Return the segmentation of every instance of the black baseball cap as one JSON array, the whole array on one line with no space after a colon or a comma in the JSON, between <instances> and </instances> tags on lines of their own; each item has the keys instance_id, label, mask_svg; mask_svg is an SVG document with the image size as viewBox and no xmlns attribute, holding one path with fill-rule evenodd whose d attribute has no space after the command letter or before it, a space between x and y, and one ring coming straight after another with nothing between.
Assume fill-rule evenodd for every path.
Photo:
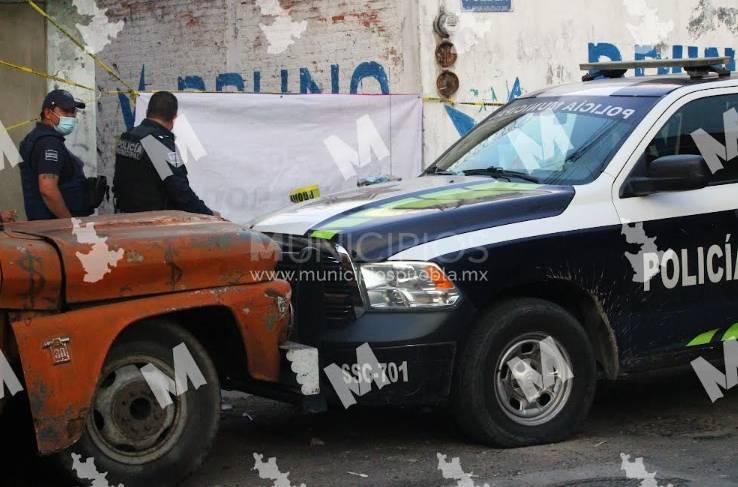
<instances>
[{"instance_id":1,"label":"black baseball cap","mask_svg":"<svg viewBox=\"0 0 738 487\"><path fill-rule=\"evenodd\" d=\"M43 104L42 109L48 108L52 109L57 106L66 111L71 112L77 109L85 109L86 104L78 100L75 100L73 96L69 91L61 89L57 89L48 93L45 98Z\"/></svg>"}]
</instances>

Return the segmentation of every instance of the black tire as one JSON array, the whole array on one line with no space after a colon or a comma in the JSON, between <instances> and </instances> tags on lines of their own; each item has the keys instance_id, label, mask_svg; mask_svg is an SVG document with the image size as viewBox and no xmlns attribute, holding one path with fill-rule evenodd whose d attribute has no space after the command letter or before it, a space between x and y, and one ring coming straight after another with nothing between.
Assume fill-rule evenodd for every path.
<instances>
[{"instance_id":1,"label":"black tire","mask_svg":"<svg viewBox=\"0 0 738 487\"><path fill-rule=\"evenodd\" d=\"M80 441L57 457L66 472L82 486L92 486L94 481L88 475L75 473L74 459L81 463L93 460L98 473L107 473L107 481L112 487L122 484L126 487L150 486L165 487L177 485L201 466L215 439L220 421L220 387L217 373L212 361L203 347L189 332L170 322L162 320L148 320L123 333L109 351ZM205 384L196 389L189 379L187 392L177 396L169 395L173 405L162 408L139 369L151 362L173 381L174 360L173 349L181 344L185 345L205 380ZM103 433L107 420L115 434ZM124 443L116 443L110 440L123 438ZM150 434L149 428L157 433Z\"/></svg>"},{"instance_id":2,"label":"black tire","mask_svg":"<svg viewBox=\"0 0 738 487\"><path fill-rule=\"evenodd\" d=\"M472 330L460 355L456 373L452 401L454 415L465 434L475 441L499 447L515 447L560 441L572 435L586 418L594 397L596 386L596 365L591 345L585 332L576 319L562 307L544 300L531 298L519 298L503 302L488 310ZM561 392L550 395L549 410L550 418L541 412L540 424L529 424L534 419L517 417L514 412L516 401L503 384L520 384L520 379L505 380L513 370L501 362L510 363L510 353L521 350L521 357L534 356L534 351L527 352L525 347L531 347L527 337L551 337L562 352L561 357L566 356L573 378L561 381L560 391L569 390L568 395ZM517 406L531 403L517 401ZM524 343L519 349L514 345ZM544 405L537 411L545 411Z\"/></svg>"}]
</instances>

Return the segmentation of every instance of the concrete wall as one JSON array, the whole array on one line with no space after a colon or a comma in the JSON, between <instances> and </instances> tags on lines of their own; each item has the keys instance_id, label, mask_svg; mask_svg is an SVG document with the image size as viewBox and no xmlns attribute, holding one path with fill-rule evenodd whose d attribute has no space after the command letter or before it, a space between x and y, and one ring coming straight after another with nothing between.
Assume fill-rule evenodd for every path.
<instances>
[{"instance_id":1,"label":"concrete wall","mask_svg":"<svg viewBox=\"0 0 738 487\"><path fill-rule=\"evenodd\" d=\"M115 64L123 77L138 89L200 89L216 91L311 92L352 93L352 79L356 92L379 93L383 88L394 93L419 93L437 97L435 82L439 71L433 54L438 40L431 26L441 6L459 12L462 0L157 0L98 0L98 6L107 10L110 22L125 22L124 28L100 54ZM603 57L630 59L639 56L690 57L733 53L738 46L738 0L569 0L563 3L546 0L512 0L513 12L494 13L460 13L460 27L452 37L460 56L452 70L458 74L462 86L455 98L460 101L505 101L545 86L580 79L579 63ZM492 112L493 108L463 107L448 108L440 103L427 102L424 117L425 164L429 163L460 136L457 126L475 122ZM132 108L125 97L103 96L98 107L98 140L101 172L112 175L114 139L132 120ZM98 69L97 82L105 91L123 87Z\"/></svg>"},{"instance_id":2,"label":"concrete wall","mask_svg":"<svg viewBox=\"0 0 738 487\"><path fill-rule=\"evenodd\" d=\"M45 43L38 44L33 42L40 34L43 39L44 21L24 4L13 4L0 2L0 59L41 70L45 70L46 62L46 48ZM46 92L46 85L43 80L0 66L0 85L3 91L3 103L0 103L0 119L5 127L11 126L36 117L40 111L41 101ZM19 167L10 168L6 161L0 161L0 209L17 209L19 218L24 218ZM33 125L29 125L8 131L16 146Z\"/></svg>"},{"instance_id":3,"label":"concrete wall","mask_svg":"<svg viewBox=\"0 0 738 487\"><path fill-rule=\"evenodd\" d=\"M581 80L578 64L601 57L603 61L619 56L624 60L652 56L659 52L665 57L693 57L707 55L733 55L738 46L738 0L630 0L569 0L565 2L553 2L549 0L512 0L513 11L494 13L461 13L458 31L451 38L459 52L459 58L452 70L460 77L460 89L455 99L471 101L505 101L521 93L531 92L549 85ZM432 23L442 4L451 10L459 11L461 2L456 0L420 0L420 43L423 93L434 93L436 78L439 72L433 57L437 39L432 29ZM424 120L426 161L431 161L460 136L443 106L438 104L426 104ZM478 120L494 110L456 106L458 110Z\"/></svg>"},{"instance_id":4,"label":"concrete wall","mask_svg":"<svg viewBox=\"0 0 738 487\"><path fill-rule=\"evenodd\" d=\"M417 43L417 10L414 2L390 0L299 1L283 0L161 0L154 2L146 0L99 0L98 5L106 9L111 21L125 21L125 28L100 55L115 62L122 76L136 87L151 90L199 89L213 91L340 93L418 92L420 83ZM132 108L125 97L106 97L102 101L98 115L99 143L102 152L100 169L112 175L114 161L113 148L114 140L132 120ZM98 69L98 83L106 89L118 89L123 87Z\"/></svg>"}]
</instances>

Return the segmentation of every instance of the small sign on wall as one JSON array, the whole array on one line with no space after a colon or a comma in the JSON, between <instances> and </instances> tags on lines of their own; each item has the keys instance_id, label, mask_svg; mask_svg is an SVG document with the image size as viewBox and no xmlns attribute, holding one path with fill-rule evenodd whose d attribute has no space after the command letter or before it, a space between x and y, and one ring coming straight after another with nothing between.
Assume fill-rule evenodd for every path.
<instances>
[{"instance_id":1,"label":"small sign on wall","mask_svg":"<svg viewBox=\"0 0 738 487\"><path fill-rule=\"evenodd\" d=\"M481 12L507 12L512 10L512 0L461 0L462 4L462 10L466 11Z\"/></svg>"}]
</instances>

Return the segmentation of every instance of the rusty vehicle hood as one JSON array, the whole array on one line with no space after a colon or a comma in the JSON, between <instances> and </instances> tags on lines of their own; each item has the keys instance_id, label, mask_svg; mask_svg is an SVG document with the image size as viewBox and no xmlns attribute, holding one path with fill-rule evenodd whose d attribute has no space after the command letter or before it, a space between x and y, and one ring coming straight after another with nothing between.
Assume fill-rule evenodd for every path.
<instances>
[{"instance_id":1,"label":"rusty vehicle hood","mask_svg":"<svg viewBox=\"0 0 738 487\"><path fill-rule=\"evenodd\" d=\"M68 303L77 303L252 283L274 279L272 272L279 257L279 249L273 241L264 235L216 217L173 211L135 213L5 224L6 233L33 236L45 240L56 248L63 268L65 297Z\"/></svg>"}]
</instances>

